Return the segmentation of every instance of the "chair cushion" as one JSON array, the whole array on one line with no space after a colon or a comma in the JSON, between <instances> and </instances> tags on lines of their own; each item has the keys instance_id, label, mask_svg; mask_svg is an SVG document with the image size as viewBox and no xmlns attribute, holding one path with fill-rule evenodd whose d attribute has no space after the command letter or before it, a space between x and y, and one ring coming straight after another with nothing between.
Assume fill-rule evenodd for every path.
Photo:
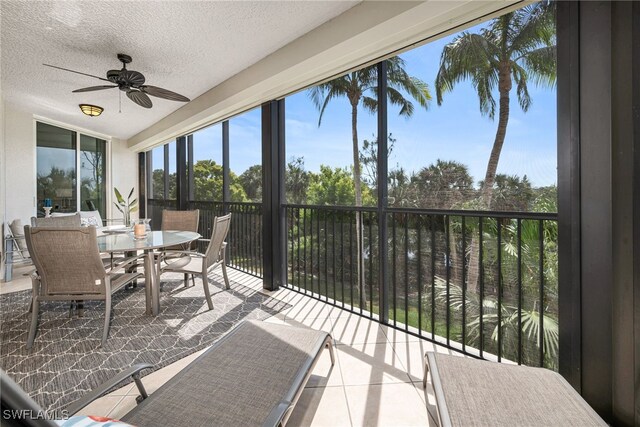
<instances>
[{"instance_id":1,"label":"chair cushion","mask_svg":"<svg viewBox=\"0 0 640 427\"><path fill-rule=\"evenodd\" d=\"M100 416L88 415L86 416L82 415L77 416L73 416L66 420L56 421L57 424L62 427L124 427L132 427L130 424L124 423L118 420Z\"/></svg>"},{"instance_id":2,"label":"chair cushion","mask_svg":"<svg viewBox=\"0 0 640 427\"><path fill-rule=\"evenodd\" d=\"M162 270L166 271L170 271L190 273L200 274L202 271L202 263L203 259L199 257L190 257L191 259L185 263L185 256L180 258L170 258L166 260L167 266Z\"/></svg>"},{"instance_id":3,"label":"chair cushion","mask_svg":"<svg viewBox=\"0 0 640 427\"><path fill-rule=\"evenodd\" d=\"M103 222L99 211L80 211L81 223L82 226L93 226L97 228L103 227Z\"/></svg>"},{"instance_id":4,"label":"chair cushion","mask_svg":"<svg viewBox=\"0 0 640 427\"><path fill-rule=\"evenodd\" d=\"M427 353L429 371L432 378L441 425L458 426L534 426L603 426L607 425L561 375L548 369L504 364L433 352Z\"/></svg>"}]
</instances>

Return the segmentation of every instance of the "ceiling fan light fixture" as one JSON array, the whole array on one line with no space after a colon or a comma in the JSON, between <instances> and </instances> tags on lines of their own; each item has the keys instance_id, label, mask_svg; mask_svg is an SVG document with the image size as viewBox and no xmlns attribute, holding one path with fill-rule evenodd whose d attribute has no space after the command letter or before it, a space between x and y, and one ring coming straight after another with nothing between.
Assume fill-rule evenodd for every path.
<instances>
[{"instance_id":1,"label":"ceiling fan light fixture","mask_svg":"<svg viewBox=\"0 0 640 427\"><path fill-rule=\"evenodd\" d=\"M103 111L104 110L102 107L88 104L79 104L79 107L84 114L91 117L95 117L100 115Z\"/></svg>"}]
</instances>

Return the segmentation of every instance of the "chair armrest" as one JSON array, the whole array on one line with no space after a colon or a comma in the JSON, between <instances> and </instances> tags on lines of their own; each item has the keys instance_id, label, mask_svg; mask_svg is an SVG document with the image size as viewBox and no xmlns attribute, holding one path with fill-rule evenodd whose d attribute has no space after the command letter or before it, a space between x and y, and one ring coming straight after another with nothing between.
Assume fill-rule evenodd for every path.
<instances>
[{"instance_id":1,"label":"chair armrest","mask_svg":"<svg viewBox=\"0 0 640 427\"><path fill-rule=\"evenodd\" d=\"M73 415L90 403L101 397L111 390L114 387L129 377L133 378L140 391L143 398L148 397L143 386L141 390L142 383L140 381L140 371L147 369L152 369L153 365L146 363L140 363L122 371L81 398L71 404L67 409L69 415Z\"/></svg>"},{"instance_id":2,"label":"chair armrest","mask_svg":"<svg viewBox=\"0 0 640 427\"><path fill-rule=\"evenodd\" d=\"M197 241L208 242L212 241L210 240L212 239L201 238L199 239L197 239Z\"/></svg>"},{"instance_id":3,"label":"chair armrest","mask_svg":"<svg viewBox=\"0 0 640 427\"><path fill-rule=\"evenodd\" d=\"M168 251L163 251L162 253L165 257L168 255L176 255L191 256L204 258L205 256L206 255L195 251L187 251L189 250L182 251L174 250L170 250Z\"/></svg>"}]
</instances>

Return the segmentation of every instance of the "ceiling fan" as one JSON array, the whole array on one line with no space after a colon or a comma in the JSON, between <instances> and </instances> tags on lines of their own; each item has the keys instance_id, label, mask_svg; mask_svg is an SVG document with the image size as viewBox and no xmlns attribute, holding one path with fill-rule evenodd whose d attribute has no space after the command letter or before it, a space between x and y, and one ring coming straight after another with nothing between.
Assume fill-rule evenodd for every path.
<instances>
[{"instance_id":1,"label":"ceiling fan","mask_svg":"<svg viewBox=\"0 0 640 427\"><path fill-rule=\"evenodd\" d=\"M117 58L123 65L122 69L118 70L108 70L105 78L48 64L42 64L46 66L87 76L111 83L111 85L105 85L95 86L78 89L73 91L74 93L94 91L115 88L119 88L121 91L126 92L127 97L137 104L145 108L150 108L154 105L148 95L169 100L183 102L190 102L189 98L169 90L154 86L144 84L146 80L143 74L126 68L127 64L132 62L131 56L123 54L118 54Z\"/></svg>"}]
</instances>

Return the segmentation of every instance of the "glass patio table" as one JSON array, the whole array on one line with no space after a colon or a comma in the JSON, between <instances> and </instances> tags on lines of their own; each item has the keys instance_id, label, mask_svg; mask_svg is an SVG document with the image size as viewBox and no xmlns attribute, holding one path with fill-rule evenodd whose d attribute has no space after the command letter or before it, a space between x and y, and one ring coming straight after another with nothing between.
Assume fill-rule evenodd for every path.
<instances>
[{"instance_id":1,"label":"glass patio table","mask_svg":"<svg viewBox=\"0 0 640 427\"><path fill-rule=\"evenodd\" d=\"M202 236L195 232L181 231L152 231L147 233L146 237L138 239L134 237L132 233L128 233L108 234L97 237L99 249L101 253L112 253L117 252L134 253L143 250L145 254L144 261L146 309L147 314L158 315L160 306L160 267L159 258L155 257L154 250L189 243L200 238Z\"/></svg>"}]
</instances>

